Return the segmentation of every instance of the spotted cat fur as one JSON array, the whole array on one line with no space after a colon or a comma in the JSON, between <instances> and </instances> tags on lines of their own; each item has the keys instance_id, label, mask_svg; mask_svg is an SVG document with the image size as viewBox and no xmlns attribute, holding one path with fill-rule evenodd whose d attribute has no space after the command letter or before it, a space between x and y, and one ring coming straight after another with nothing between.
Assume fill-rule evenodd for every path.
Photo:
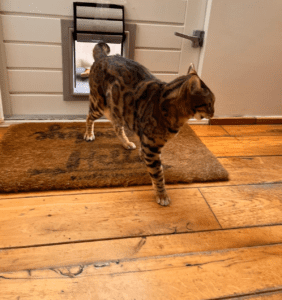
<instances>
[{"instance_id":1,"label":"spotted cat fur","mask_svg":"<svg viewBox=\"0 0 282 300\"><path fill-rule=\"evenodd\" d=\"M129 141L124 130L124 125L137 134L141 142L140 154L148 169L156 195L157 201L160 205L166 206L171 202L165 187L165 182L161 158L161 150L167 141L175 136L186 121L194 116L198 119L213 117L215 97L211 91L199 77L192 63L189 68L187 75L181 76L168 83L163 82L150 73L145 67L134 61L117 55L109 56L110 48L106 43L98 43L93 50L93 56L95 61L91 68L89 77L90 93L90 105L89 112L86 122L86 132L84 137L87 142L95 140L94 129L94 121L104 115L111 121L117 136L125 148L131 150L136 148L135 144Z\"/></svg>"}]
</instances>

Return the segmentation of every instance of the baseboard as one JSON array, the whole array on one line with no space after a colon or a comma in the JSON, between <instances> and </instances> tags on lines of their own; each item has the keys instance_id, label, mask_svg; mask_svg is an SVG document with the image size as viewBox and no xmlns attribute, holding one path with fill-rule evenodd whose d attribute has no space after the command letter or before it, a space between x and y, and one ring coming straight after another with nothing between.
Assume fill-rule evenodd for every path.
<instances>
[{"instance_id":1,"label":"baseboard","mask_svg":"<svg viewBox=\"0 0 282 300\"><path fill-rule=\"evenodd\" d=\"M282 116L269 116L263 117L257 116L259 117L216 117L210 120L210 125L254 125L273 124L282 124Z\"/></svg>"}]
</instances>

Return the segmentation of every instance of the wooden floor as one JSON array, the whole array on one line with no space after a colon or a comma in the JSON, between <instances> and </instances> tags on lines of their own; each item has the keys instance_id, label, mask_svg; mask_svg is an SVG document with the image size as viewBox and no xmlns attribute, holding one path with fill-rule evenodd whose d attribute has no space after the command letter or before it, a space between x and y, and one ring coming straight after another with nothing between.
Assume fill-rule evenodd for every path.
<instances>
[{"instance_id":1,"label":"wooden floor","mask_svg":"<svg viewBox=\"0 0 282 300\"><path fill-rule=\"evenodd\" d=\"M151 186L123 188L17 194L0 194L0 299L53 299L149 299L234 299L275 300L282 299L282 125L217 126L193 125L193 129L229 172L231 180L227 182L168 186L168 192L172 199L171 207L162 207L156 204ZM1 128L0 139L6 129Z\"/></svg>"}]
</instances>

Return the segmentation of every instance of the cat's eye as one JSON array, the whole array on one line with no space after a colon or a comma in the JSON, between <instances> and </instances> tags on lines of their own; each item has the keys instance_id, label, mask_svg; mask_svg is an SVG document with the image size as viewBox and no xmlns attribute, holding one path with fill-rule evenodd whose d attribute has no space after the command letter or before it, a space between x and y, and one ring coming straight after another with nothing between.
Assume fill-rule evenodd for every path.
<instances>
[{"instance_id":1,"label":"cat's eye","mask_svg":"<svg viewBox=\"0 0 282 300\"><path fill-rule=\"evenodd\" d=\"M196 109L203 107L207 106L205 105L207 104L203 104L195 106Z\"/></svg>"}]
</instances>

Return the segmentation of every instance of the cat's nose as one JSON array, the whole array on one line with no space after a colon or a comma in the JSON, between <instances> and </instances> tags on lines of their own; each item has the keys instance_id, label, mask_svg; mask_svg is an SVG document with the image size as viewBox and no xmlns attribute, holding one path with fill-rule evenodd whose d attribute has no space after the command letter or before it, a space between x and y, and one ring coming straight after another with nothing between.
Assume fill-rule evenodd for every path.
<instances>
[{"instance_id":1,"label":"cat's nose","mask_svg":"<svg viewBox=\"0 0 282 300\"><path fill-rule=\"evenodd\" d=\"M212 118L214 115L214 109L212 108L210 108L209 111L210 118Z\"/></svg>"}]
</instances>

